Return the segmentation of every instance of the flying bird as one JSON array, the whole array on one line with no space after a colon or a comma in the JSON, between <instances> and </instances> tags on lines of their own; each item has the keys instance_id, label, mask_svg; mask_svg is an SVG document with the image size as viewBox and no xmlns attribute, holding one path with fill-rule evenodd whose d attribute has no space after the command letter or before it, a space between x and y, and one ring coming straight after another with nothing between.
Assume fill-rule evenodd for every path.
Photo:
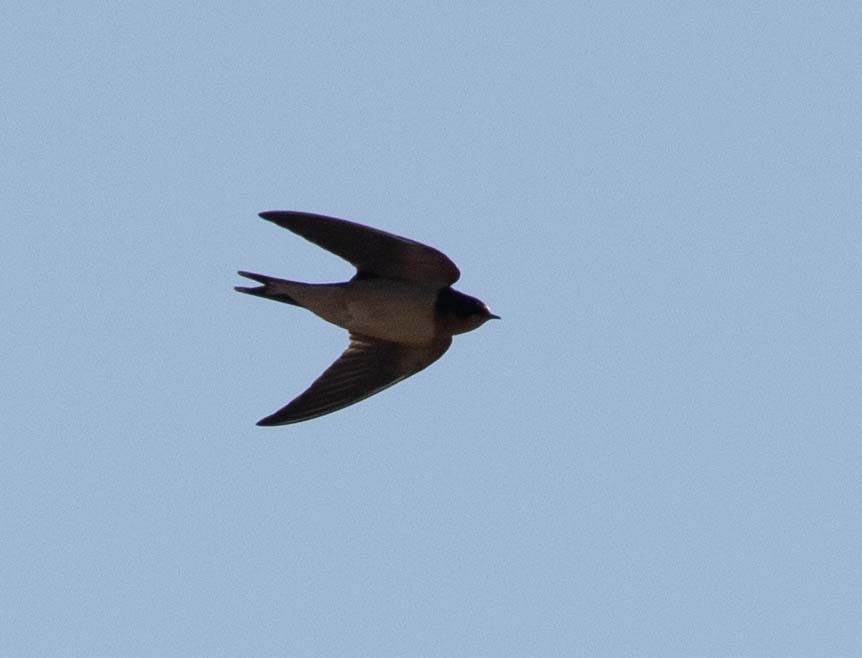
<instances>
[{"instance_id":1,"label":"flying bird","mask_svg":"<svg viewBox=\"0 0 862 658\"><path fill-rule=\"evenodd\" d=\"M415 374L441 357L450 346L453 335L476 329L490 319L500 319L483 302L450 287L460 278L460 271L448 257L436 249L412 240L346 220L297 211L266 211L260 216L347 260L356 267L356 274L349 282L314 285L242 271L238 274L263 285L252 287L235 287L236 291L302 307L349 332L349 346L334 363L301 394L285 406L256 424L262 426L285 425L313 419L356 403Z\"/></svg>"}]
</instances>

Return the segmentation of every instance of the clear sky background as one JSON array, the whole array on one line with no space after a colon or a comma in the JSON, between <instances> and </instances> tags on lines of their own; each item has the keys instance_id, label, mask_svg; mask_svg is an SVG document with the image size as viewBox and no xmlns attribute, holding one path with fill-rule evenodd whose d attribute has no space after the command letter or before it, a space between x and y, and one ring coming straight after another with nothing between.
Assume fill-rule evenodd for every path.
<instances>
[{"instance_id":1,"label":"clear sky background","mask_svg":"<svg viewBox=\"0 0 862 658\"><path fill-rule=\"evenodd\" d=\"M862 250L862 12L856 3L453 3L438 9L423 3L36 3L2 9L0 310L0 506L0 654L7 656L340 656L841 657L862 655L862 415L860 411ZM255 215L265 209L298 209L345 217L426 242L446 252L463 270L459 288L482 299L505 319L465 335L431 369L357 406L295 427L259 428L253 424L300 393L346 346L346 333L301 310L233 293L237 268L313 282L349 279L351 266Z\"/></svg>"}]
</instances>

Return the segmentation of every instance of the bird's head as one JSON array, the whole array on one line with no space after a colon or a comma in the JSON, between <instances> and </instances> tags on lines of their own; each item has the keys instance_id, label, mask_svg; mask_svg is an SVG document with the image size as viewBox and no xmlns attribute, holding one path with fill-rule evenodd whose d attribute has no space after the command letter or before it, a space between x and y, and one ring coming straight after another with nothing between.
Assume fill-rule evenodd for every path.
<instances>
[{"instance_id":1,"label":"bird's head","mask_svg":"<svg viewBox=\"0 0 862 658\"><path fill-rule=\"evenodd\" d=\"M438 296L436 308L438 316L448 330L453 334L463 333L477 328L490 319L500 319L498 315L493 314L485 303L476 298L447 287L441 290Z\"/></svg>"}]
</instances>

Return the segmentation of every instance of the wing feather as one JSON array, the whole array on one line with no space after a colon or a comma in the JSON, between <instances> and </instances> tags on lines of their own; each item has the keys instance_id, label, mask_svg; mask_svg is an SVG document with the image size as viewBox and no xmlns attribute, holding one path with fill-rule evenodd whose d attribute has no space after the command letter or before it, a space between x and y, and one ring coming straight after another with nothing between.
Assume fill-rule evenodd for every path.
<instances>
[{"instance_id":1,"label":"wing feather","mask_svg":"<svg viewBox=\"0 0 862 658\"><path fill-rule=\"evenodd\" d=\"M457 267L446 255L431 247L406 238L350 221L309 213L293 211L267 211L260 213L261 217L297 234L317 245L347 260L357 268L357 277L387 277L428 284L436 284L442 287L449 286L458 280L460 273Z\"/></svg>"},{"instance_id":2,"label":"wing feather","mask_svg":"<svg viewBox=\"0 0 862 658\"><path fill-rule=\"evenodd\" d=\"M451 344L451 337L445 337L427 345L411 345L380 340L356 334L351 334L349 347L308 389L280 410L258 422L262 426L284 425L312 419L338 410L367 398L420 371L441 357Z\"/></svg>"}]
</instances>

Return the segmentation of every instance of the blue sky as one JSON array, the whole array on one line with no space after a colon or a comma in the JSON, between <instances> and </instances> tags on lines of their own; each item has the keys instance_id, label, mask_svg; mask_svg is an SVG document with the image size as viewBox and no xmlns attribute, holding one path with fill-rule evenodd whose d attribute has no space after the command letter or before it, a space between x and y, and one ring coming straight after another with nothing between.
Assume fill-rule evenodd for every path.
<instances>
[{"instance_id":1,"label":"blue sky","mask_svg":"<svg viewBox=\"0 0 862 658\"><path fill-rule=\"evenodd\" d=\"M2 126L0 383L2 527L0 546L0 654L12 656L862 656L860 321L862 186L862 11L852 3L604 3L597 4L253 3L235 6L164 3L26 3L4 8L0 53ZM306 281L341 281L353 273L348 264L255 216L265 209L298 209L350 218L431 244L448 254L464 272L457 287L484 300L505 319L458 338L445 358L407 382L341 412L293 427L259 428L253 424L298 394L346 345L345 333L296 308L235 294L237 268Z\"/></svg>"}]
</instances>

